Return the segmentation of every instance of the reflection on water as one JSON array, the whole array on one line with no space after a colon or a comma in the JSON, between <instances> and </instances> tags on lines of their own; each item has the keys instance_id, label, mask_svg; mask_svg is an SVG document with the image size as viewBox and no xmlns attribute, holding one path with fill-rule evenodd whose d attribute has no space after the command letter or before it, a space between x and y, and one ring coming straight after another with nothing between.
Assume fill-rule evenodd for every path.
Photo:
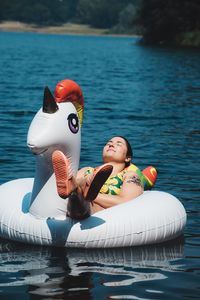
<instances>
[{"instance_id":1,"label":"reflection on water","mask_svg":"<svg viewBox=\"0 0 200 300\"><path fill-rule=\"evenodd\" d=\"M0 283L0 288L4 291L8 287L26 286L30 295L51 296L55 296L81 293L81 296L90 298L92 289L94 285L95 278L101 278L101 285L114 289L132 285L136 283L143 283L147 281L154 281L167 279L167 272L176 272L183 268L180 261L183 257L184 244L182 238L170 243L140 247L109 249L73 249L51 248L31 246L1 240L0 245L0 273L4 274L5 280Z\"/></svg>"}]
</instances>

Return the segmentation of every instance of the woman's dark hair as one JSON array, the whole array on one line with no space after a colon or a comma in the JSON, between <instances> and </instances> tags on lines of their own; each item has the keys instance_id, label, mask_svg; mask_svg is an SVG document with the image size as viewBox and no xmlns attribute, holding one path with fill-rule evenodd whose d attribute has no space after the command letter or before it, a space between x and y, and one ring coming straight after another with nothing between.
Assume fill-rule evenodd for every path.
<instances>
[{"instance_id":1,"label":"woman's dark hair","mask_svg":"<svg viewBox=\"0 0 200 300\"><path fill-rule=\"evenodd\" d=\"M127 157L130 157L132 160L133 154L132 148L129 142L125 137L121 136L118 137L122 138L126 143L127 149ZM130 165L131 163L131 159L130 161L125 163L126 167Z\"/></svg>"}]
</instances>

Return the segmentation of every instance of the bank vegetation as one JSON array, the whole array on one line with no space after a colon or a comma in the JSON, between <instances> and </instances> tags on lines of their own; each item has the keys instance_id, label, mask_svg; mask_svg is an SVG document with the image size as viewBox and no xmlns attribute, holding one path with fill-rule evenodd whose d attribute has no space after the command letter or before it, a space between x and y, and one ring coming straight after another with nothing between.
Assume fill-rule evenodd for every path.
<instances>
[{"instance_id":1,"label":"bank vegetation","mask_svg":"<svg viewBox=\"0 0 200 300\"><path fill-rule=\"evenodd\" d=\"M192 46L200 47L200 0L105 0L42 0L38 1L34 0L0 0L0 22L13 21L22 22L28 24L33 24L38 27L60 26L64 24L78 24L97 29L101 29L105 32L112 34L136 34L141 36L141 42L145 44L173 45Z\"/></svg>"}]
</instances>

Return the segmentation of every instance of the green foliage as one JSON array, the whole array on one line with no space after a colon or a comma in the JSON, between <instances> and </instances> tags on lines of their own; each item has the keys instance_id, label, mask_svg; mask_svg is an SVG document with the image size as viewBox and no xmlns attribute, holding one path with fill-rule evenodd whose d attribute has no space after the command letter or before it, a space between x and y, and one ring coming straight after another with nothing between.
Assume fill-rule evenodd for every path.
<instances>
[{"instance_id":1,"label":"green foliage","mask_svg":"<svg viewBox=\"0 0 200 300\"><path fill-rule=\"evenodd\" d=\"M14 20L29 23L34 23L40 25L49 25L60 24L65 23L70 21L74 21L78 22L82 24L88 24L94 27L101 28L110 28L118 23L120 13L128 4L139 1L137 0L39 0L41 1L33 0L0 0L0 21L10 20Z\"/></svg>"},{"instance_id":2,"label":"green foliage","mask_svg":"<svg viewBox=\"0 0 200 300\"><path fill-rule=\"evenodd\" d=\"M176 39L176 44L178 45L190 47L192 46L195 47L200 47L200 30L198 31L192 31L180 34Z\"/></svg>"},{"instance_id":3,"label":"green foliage","mask_svg":"<svg viewBox=\"0 0 200 300\"><path fill-rule=\"evenodd\" d=\"M106 28L115 33L134 33L143 35L143 42L147 44L175 43L184 44L199 44L200 20L200 0L39 0L0 0L0 21L13 20L45 26L48 25L59 25L68 22L77 22L81 24L87 24L97 28Z\"/></svg>"},{"instance_id":4,"label":"green foliage","mask_svg":"<svg viewBox=\"0 0 200 300\"><path fill-rule=\"evenodd\" d=\"M136 0L129 3L128 3L126 7L122 10L120 11L117 25L114 26L111 31L114 33L120 33L141 34L141 29L139 16L140 14L140 8L141 0Z\"/></svg>"},{"instance_id":5,"label":"green foliage","mask_svg":"<svg viewBox=\"0 0 200 300\"><path fill-rule=\"evenodd\" d=\"M67 0L42 0L38 1L34 0L0 0L0 21L7 20L14 20L29 23L34 23L40 25L61 24L65 22L70 18L74 16L76 7L75 5L77 1Z\"/></svg>"},{"instance_id":6,"label":"green foliage","mask_svg":"<svg viewBox=\"0 0 200 300\"><path fill-rule=\"evenodd\" d=\"M79 0L77 7L77 14L76 12L77 19L80 23L89 24L92 26L99 28L109 28L116 24L118 21L118 16L120 12L126 4L130 2L131 1L123 0L92 0L94 1L88 0Z\"/></svg>"},{"instance_id":7,"label":"green foliage","mask_svg":"<svg viewBox=\"0 0 200 300\"><path fill-rule=\"evenodd\" d=\"M13 20L20 21L28 23L34 23L40 25L47 25L60 24L75 20L80 23L87 24L99 28L110 28L118 22L118 16L120 12L131 0L62 0L39 0L41 1L33 0L0 0L0 21L7 20Z\"/></svg>"}]
</instances>

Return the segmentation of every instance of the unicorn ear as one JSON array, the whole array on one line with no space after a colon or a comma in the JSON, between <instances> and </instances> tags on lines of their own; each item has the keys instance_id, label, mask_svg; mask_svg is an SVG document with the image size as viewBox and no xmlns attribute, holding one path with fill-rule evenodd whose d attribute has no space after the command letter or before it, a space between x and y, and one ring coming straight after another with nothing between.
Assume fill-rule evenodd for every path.
<instances>
[{"instance_id":1,"label":"unicorn ear","mask_svg":"<svg viewBox=\"0 0 200 300\"><path fill-rule=\"evenodd\" d=\"M46 86L44 90L43 107L43 112L46 113L47 113L51 114L56 112L59 108L56 102L54 97L51 93L51 92L47 86Z\"/></svg>"}]
</instances>

